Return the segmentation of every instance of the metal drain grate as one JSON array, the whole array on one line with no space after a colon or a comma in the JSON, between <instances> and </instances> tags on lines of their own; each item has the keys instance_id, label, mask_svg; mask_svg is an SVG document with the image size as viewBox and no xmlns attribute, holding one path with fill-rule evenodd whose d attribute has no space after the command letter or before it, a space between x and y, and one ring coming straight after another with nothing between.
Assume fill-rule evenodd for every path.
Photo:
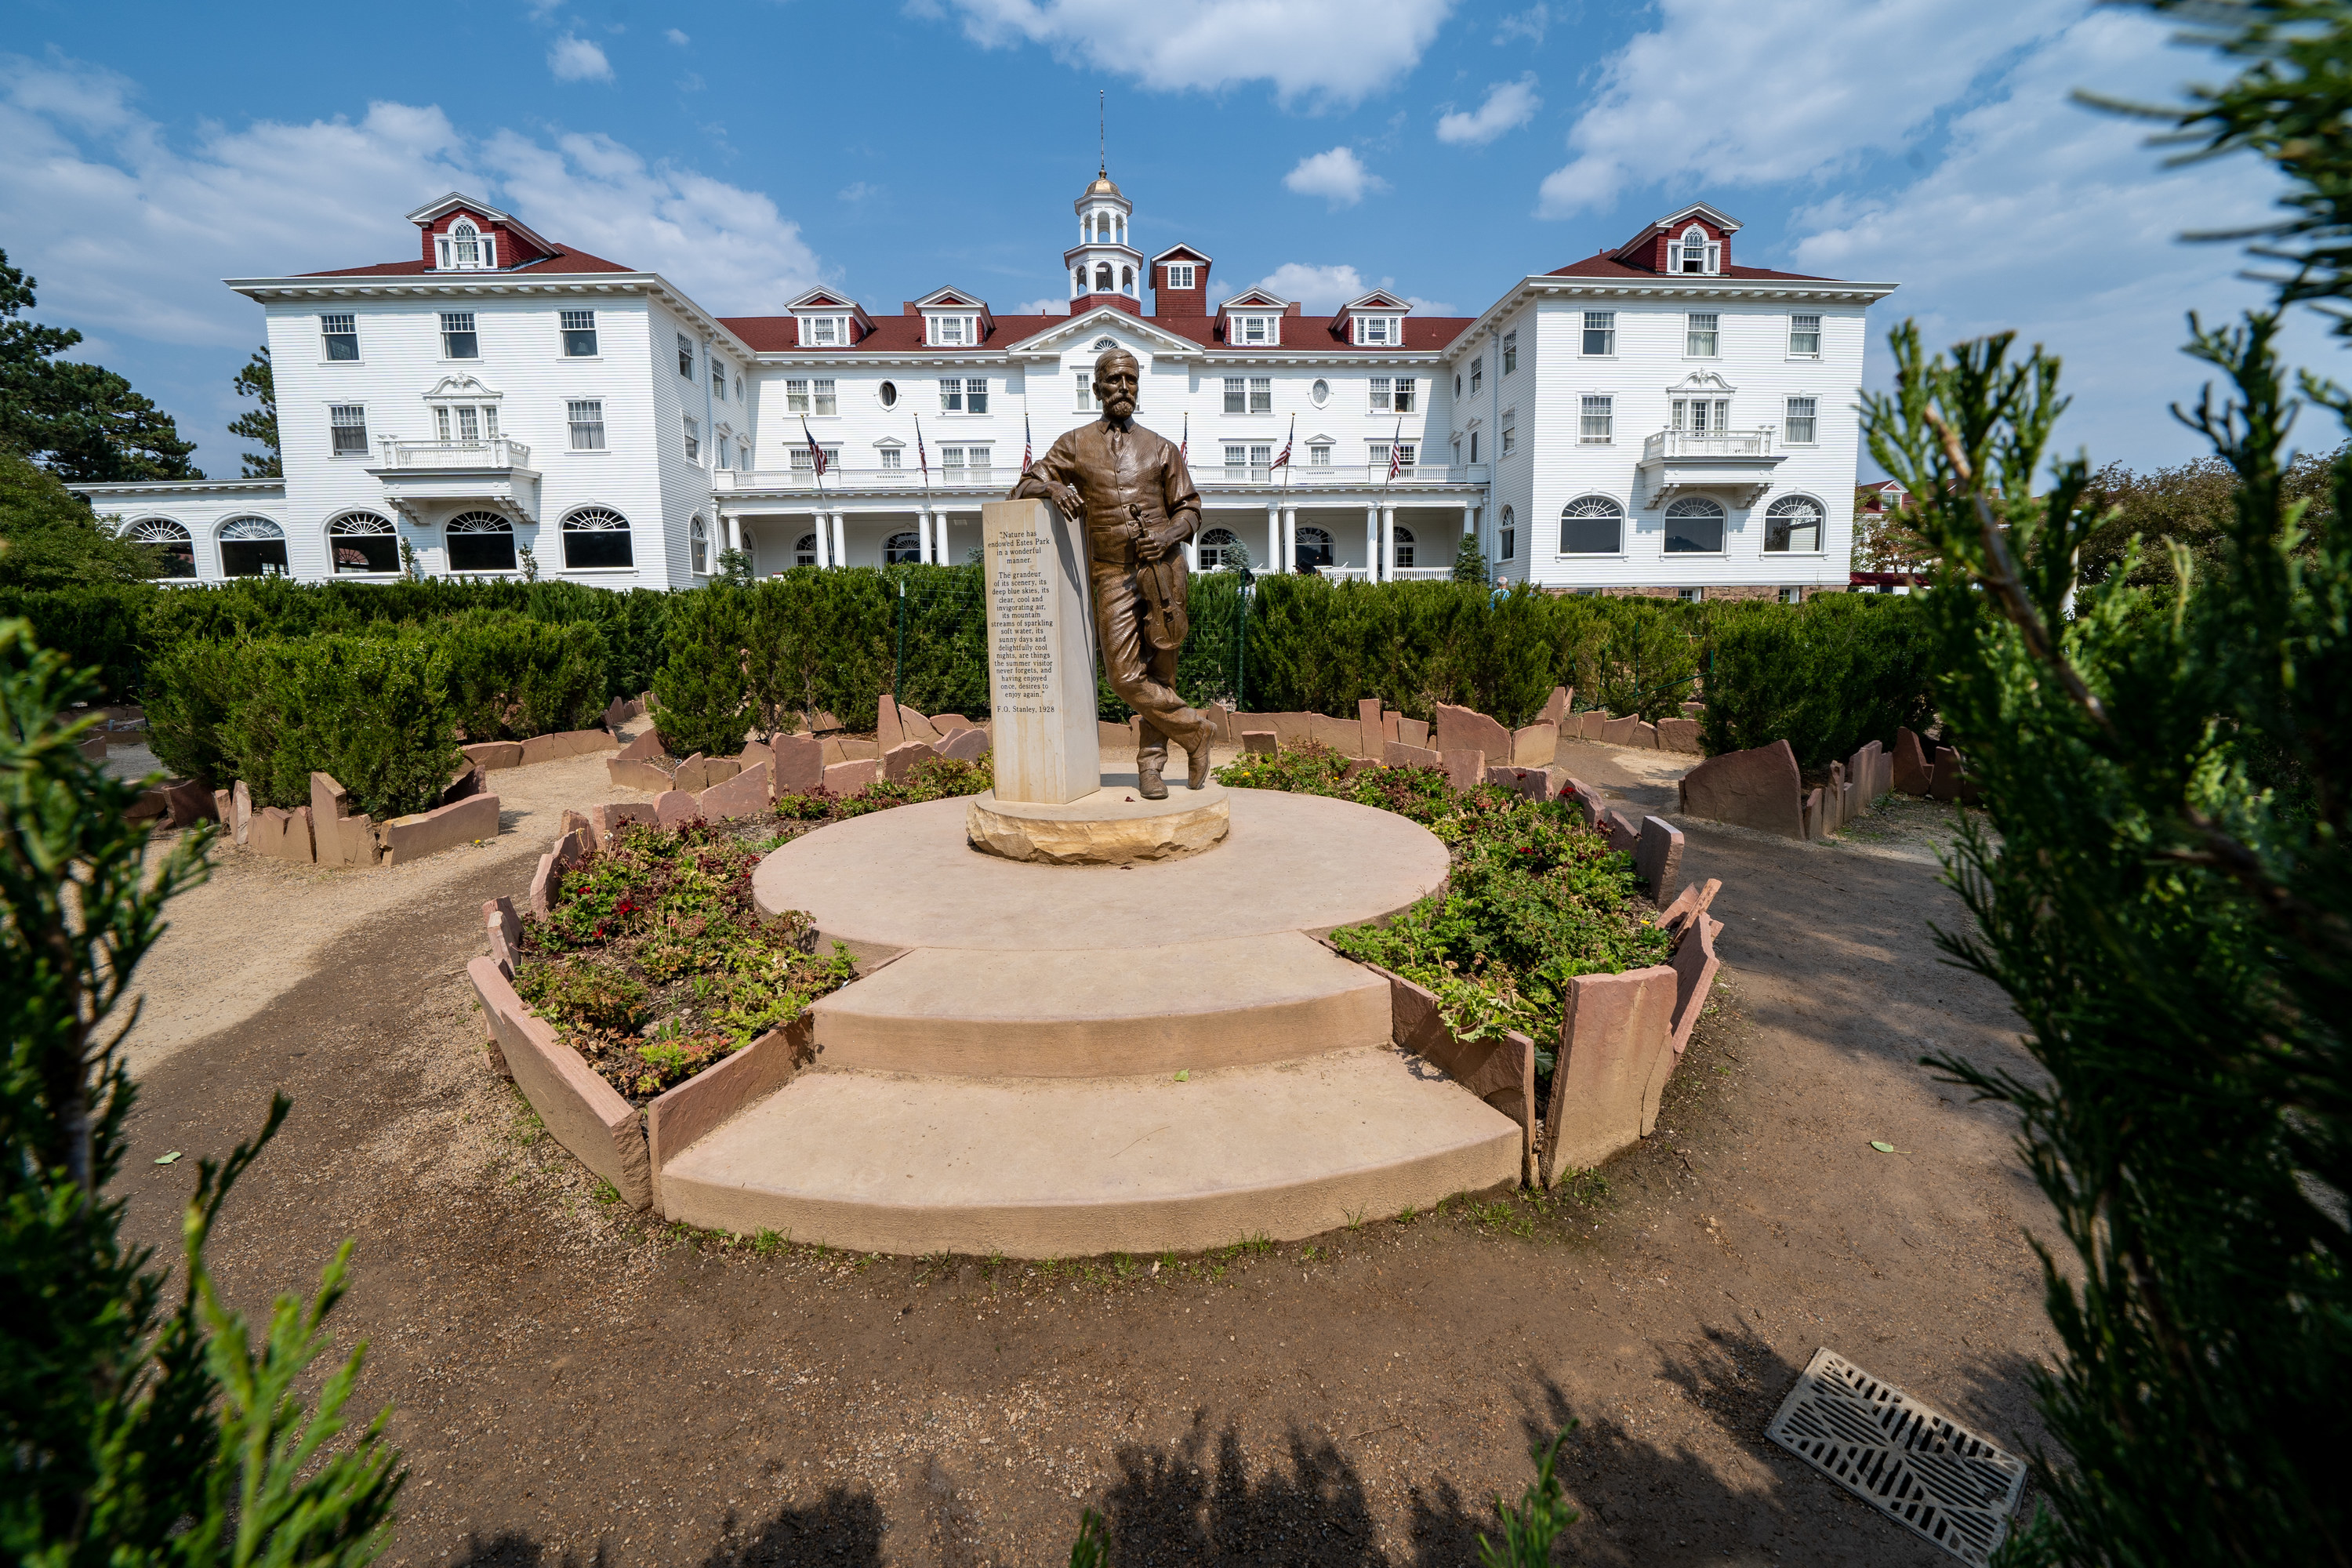
<instances>
[{"instance_id":1,"label":"metal drain grate","mask_svg":"<svg viewBox=\"0 0 2352 1568\"><path fill-rule=\"evenodd\" d=\"M1984 1565L2002 1541L2026 1479L2026 1465L1981 1436L1951 1422L1823 1347L1818 1351L1766 1430L1766 1436L1910 1530L1969 1563Z\"/></svg>"}]
</instances>

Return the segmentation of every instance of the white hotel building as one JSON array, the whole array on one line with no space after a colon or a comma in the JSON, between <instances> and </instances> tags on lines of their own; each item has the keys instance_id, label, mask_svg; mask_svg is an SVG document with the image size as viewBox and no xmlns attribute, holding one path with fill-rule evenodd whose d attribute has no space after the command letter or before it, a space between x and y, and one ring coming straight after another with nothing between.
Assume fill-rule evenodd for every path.
<instances>
[{"instance_id":1,"label":"white hotel building","mask_svg":"<svg viewBox=\"0 0 2352 1568\"><path fill-rule=\"evenodd\" d=\"M708 579L727 546L748 552L754 571L967 559L979 542L979 507L1012 486L1024 453L1096 416L1087 385L1097 354L1117 343L1141 365L1143 422L1187 443L1204 511L1194 560L1391 580L1447 575L1462 535L1475 532L1495 573L1554 589L1784 596L1848 586L1866 307L1893 289L1734 265L1735 220L1702 204L1659 219L1618 248L1517 281L1475 318L1433 318L1379 290L1319 317L1257 288L1211 304L1212 258L1181 244L1148 257L1131 242L1131 202L1103 174L1076 199L1066 315L997 317L978 293L947 286L885 315L830 289L808 291L776 317L719 317L666 279L546 240L512 216L456 193L413 212L420 249L411 259L317 274L228 279L264 310L275 374L285 479L76 486L199 581L280 570L303 580L396 576L404 542L425 574L520 574L614 586L687 587Z\"/></svg>"}]
</instances>

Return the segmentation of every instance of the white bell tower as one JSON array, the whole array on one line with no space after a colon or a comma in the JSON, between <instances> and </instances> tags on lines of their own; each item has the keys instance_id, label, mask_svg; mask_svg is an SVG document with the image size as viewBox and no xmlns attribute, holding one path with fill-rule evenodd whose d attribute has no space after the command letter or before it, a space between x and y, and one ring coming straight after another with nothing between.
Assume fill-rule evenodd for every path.
<instances>
[{"instance_id":1,"label":"white bell tower","mask_svg":"<svg viewBox=\"0 0 2352 1568\"><path fill-rule=\"evenodd\" d=\"M1143 255L1129 241L1129 226L1133 206L1103 168L1073 205L1080 222L1079 244L1065 252L1065 268L1074 314L1100 303L1110 303L1139 312L1145 270Z\"/></svg>"}]
</instances>

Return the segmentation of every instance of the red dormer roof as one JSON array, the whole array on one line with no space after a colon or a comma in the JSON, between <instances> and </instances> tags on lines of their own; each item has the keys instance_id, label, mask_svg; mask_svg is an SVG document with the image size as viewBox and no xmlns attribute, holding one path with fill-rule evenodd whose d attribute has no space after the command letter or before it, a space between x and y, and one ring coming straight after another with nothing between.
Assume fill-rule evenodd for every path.
<instances>
[{"instance_id":1,"label":"red dormer roof","mask_svg":"<svg viewBox=\"0 0 2352 1568\"><path fill-rule=\"evenodd\" d=\"M627 273L637 269L550 241L513 216L475 198L453 192L405 216L420 228L420 253L415 259L306 273L308 277L461 276L469 273L501 275L528 270L544 273ZM467 268L441 268L437 264L438 241L460 223L467 223L488 239L496 266Z\"/></svg>"},{"instance_id":2,"label":"red dormer roof","mask_svg":"<svg viewBox=\"0 0 2352 1568\"><path fill-rule=\"evenodd\" d=\"M1701 275L1679 275L1662 272L1650 268L1629 265L1605 253L1553 270L1547 276L1574 278L1658 279L1667 277L1685 277L1696 281ZM1718 274L1709 275L1728 279L1822 282L1837 281L1830 279L1736 265L1725 267Z\"/></svg>"}]
</instances>

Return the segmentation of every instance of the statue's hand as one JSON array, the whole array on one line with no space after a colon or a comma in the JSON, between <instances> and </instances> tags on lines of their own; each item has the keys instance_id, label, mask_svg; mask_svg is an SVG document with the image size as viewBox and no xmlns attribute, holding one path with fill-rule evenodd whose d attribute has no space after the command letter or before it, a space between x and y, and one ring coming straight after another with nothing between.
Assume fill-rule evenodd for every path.
<instances>
[{"instance_id":1,"label":"statue's hand","mask_svg":"<svg viewBox=\"0 0 2352 1568\"><path fill-rule=\"evenodd\" d=\"M1048 480L1046 486L1049 499L1058 510L1067 519L1075 522L1080 520L1084 513L1084 504L1076 488L1061 481Z\"/></svg>"}]
</instances>

